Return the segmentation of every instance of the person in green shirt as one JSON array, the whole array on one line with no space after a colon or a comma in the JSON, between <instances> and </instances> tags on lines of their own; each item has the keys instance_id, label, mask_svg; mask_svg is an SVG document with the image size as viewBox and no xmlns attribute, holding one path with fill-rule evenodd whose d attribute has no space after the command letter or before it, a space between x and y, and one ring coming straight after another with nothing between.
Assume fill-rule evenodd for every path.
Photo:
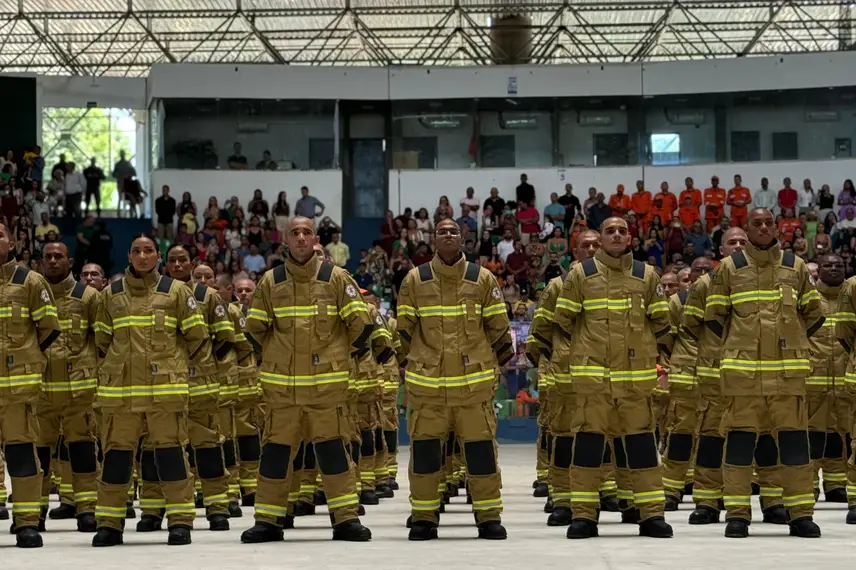
<instances>
[{"instance_id":1,"label":"person in green shirt","mask_svg":"<svg viewBox=\"0 0 856 570\"><path fill-rule=\"evenodd\" d=\"M166 257L167 253L173 242L167 238L160 235L160 232L158 228L153 228L152 235L159 251L164 259Z\"/></svg>"}]
</instances>

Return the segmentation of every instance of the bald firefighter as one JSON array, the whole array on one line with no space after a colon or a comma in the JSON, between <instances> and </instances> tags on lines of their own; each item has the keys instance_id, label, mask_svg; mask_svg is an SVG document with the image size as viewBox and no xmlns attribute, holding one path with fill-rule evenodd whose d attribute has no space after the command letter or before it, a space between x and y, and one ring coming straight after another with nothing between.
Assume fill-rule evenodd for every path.
<instances>
[{"instance_id":1,"label":"bald firefighter","mask_svg":"<svg viewBox=\"0 0 856 570\"><path fill-rule=\"evenodd\" d=\"M73 509L77 519L77 527L80 532L96 532L95 514L97 465L93 410L97 381L97 354L93 328L96 322L99 300L98 292L75 280L71 274L71 261L66 245L61 243L49 243L43 249L44 271L56 303L60 325L63 332L46 353L48 364L38 405L39 435L38 450L40 462L45 473L42 484L42 499L47 503L51 484L49 473L53 450L60 444L59 457L68 457L71 473L62 477L61 486L72 486Z\"/></svg>"},{"instance_id":2,"label":"bald firefighter","mask_svg":"<svg viewBox=\"0 0 856 570\"><path fill-rule=\"evenodd\" d=\"M195 516L192 479L185 452L188 441L187 403L189 394L188 375L189 361L211 342L205 320L191 291L181 283L158 273L160 255L153 238L138 234L131 242L128 258L130 264L123 279L115 281L103 294L95 327L97 348L105 355L100 368L97 402L102 414L101 434L104 458L97 486L98 495L96 515L98 529L92 544L98 548L122 544L128 488L131 483L135 454L142 437L144 454L148 451L150 460L141 464L142 478L157 481L162 493L163 507L168 523L168 545L182 545L191 543L191 530Z\"/></svg>"},{"instance_id":3,"label":"bald firefighter","mask_svg":"<svg viewBox=\"0 0 856 570\"><path fill-rule=\"evenodd\" d=\"M239 481L241 492L241 506L250 507L254 506L259 462L261 450L260 438L263 421L263 413L261 409L261 387L259 383L258 361L262 355L255 351L249 359L239 363L239 381L238 400L235 409L236 435ZM255 283L247 278L234 281L234 291L237 299L233 302L241 311L245 325L249 309L252 305L253 296L256 289ZM238 333L236 328L236 339Z\"/></svg>"},{"instance_id":4,"label":"bald firefighter","mask_svg":"<svg viewBox=\"0 0 856 570\"><path fill-rule=\"evenodd\" d=\"M819 258L817 288L826 320L822 328L810 338L810 360L812 368L806 383L808 407L808 425L812 472L815 478L815 495L819 494L818 471L822 469L823 489L826 502L847 503L846 466L847 454L845 449L852 398L846 389L845 374L849 357L835 335L835 325L849 318L839 307L846 269L844 260L839 255L829 254Z\"/></svg>"},{"instance_id":5,"label":"bald firefighter","mask_svg":"<svg viewBox=\"0 0 856 570\"><path fill-rule=\"evenodd\" d=\"M38 441L36 407L46 366L46 354L60 335L57 309L47 281L37 273L17 264L12 253L11 234L5 224L0 224L0 323L3 329L0 342L3 357L0 363L0 440L14 494L12 531L16 534L16 546L23 548L37 548L43 545L38 529L43 510L41 489L43 473L40 468L36 445ZM46 467L44 474L50 473Z\"/></svg>"},{"instance_id":6,"label":"bald firefighter","mask_svg":"<svg viewBox=\"0 0 856 570\"><path fill-rule=\"evenodd\" d=\"M819 331L824 321L819 293L813 287L804 261L790 252L782 253L776 240L776 227L772 212L761 208L750 211L747 228L748 242L743 250L723 259L711 280L705 311L705 326L716 336L722 338L721 372L722 394L728 402L722 426L726 437L723 468L724 496L727 523L724 536L732 538L747 538L751 515L752 459L761 464L777 465L777 477L783 488L783 503L789 514L790 535L809 538L820 536L820 529L813 521L814 500L807 431L806 381L809 371L809 337ZM772 438L765 444L758 435L768 433Z\"/></svg>"},{"instance_id":7,"label":"bald firefighter","mask_svg":"<svg viewBox=\"0 0 856 570\"><path fill-rule=\"evenodd\" d=\"M598 535L599 487L603 478L602 466L608 437L612 438L617 471L627 470L635 505L638 510L640 535L666 538L672 536L672 529L664 520L662 479L654 432L656 428L651 397L657 378L656 362L661 351L668 351L672 342L668 303L658 277L651 266L634 260L629 250L630 236L626 222L620 218L609 218L602 226L602 248L594 257L572 267L556 305L555 320L557 332L574 341L563 365L572 378L577 407L565 429L574 434L573 452L570 460L572 521L567 533L568 538L588 538Z\"/></svg>"},{"instance_id":8,"label":"bald firefighter","mask_svg":"<svg viewBox=\"0 0 856 570\"><path fill-rule=\"evenodd\" d=\"M333 540L366 541L371 540L371 531L360 523L357 514L358 499L353 469L344 443L349 435L345 417L349 375L349 360L352 354L364 355L372 350L369 341L375 325L353 279L342 269L315 256L312 248L317 241L314 222L297 216L289 222L285 239L289 252L286 263L264 274L254 295L245 330L248 340L262 348L261 380L266 407L255 511L256 524L242 534L241 542L254 543L283 540L282 526L286 515L293 473L291 466L303 441L313 443L333 524Z\"/></svg>"},{"instance_id":9,"label":"bald firefighter","mask_svg":"<svg viewBox=\"0 0 856 570\"><path fill-rule=\"evenodd\" d=\"M501 481L495 448L496 420L493 402L499 370L513 355L513 345L504 302L496 281L490 272L466 260L461 251L461 230L453 220L443 220L436 227L434 260L409 271L400 288L397 324L401 342L400 362L406 361L405 382L411 409L408 426L412 443L409 469L412 515L411 540L429 540L437 537L443 478L443 446L452 431L462 444L468 483L480 539L506 539L506 531L501 522Z\"/></svg>"}]
</instances>

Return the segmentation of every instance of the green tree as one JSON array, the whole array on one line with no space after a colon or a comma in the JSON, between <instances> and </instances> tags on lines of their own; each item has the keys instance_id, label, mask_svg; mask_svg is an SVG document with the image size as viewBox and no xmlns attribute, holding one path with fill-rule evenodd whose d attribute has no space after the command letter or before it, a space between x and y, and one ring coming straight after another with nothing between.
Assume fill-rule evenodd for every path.
<instances>
[{"instance_id":1,"label":"green tree","mask_svg":"<svg viewBox=\"0 0 856 570\"><path fill-rule=\"evenodd\" d=\"M89 160L94 157L108 178L101 185L101 209L117 208L118 198L116 191L116 182L111 175L113 166L118 159L120 151L125 151L127 157L133 164L136 147L136 135L133 111L124 109L96 108L44 108L43 113L42 144L46 165L49 169L58 161L61 154L65 154L66 160L75 162L81 170L89 166Z\"/></svg>"}]
</instances>

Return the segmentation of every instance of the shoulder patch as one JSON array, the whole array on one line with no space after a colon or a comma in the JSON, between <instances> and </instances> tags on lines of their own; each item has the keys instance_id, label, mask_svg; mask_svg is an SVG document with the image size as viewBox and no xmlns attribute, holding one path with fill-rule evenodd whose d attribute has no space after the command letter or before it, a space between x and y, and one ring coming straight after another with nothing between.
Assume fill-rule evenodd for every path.
<instances>
[{"instance_id":1,"label":"shoulder patch","mask_svg":"<svg viewBox=\"0 0 856 570\"><path fill-rule=\"evenodd\" d=\"M28 267L17 266L11 280L11 284L16 285L23 285L30 270Z\"/></svg>"},{"instance_id":2,"label":"shoulder patch","mask_svg":"<svg viewBox=\"0 0 856 570\"><path fill-rule=\"evenodd\" d=\"M353 284L349 283L345 288L345 292L348 297L353 298L357 298L358 293L356 288Z\"/></svg>"},{"instance_id":3,"label":"shoulder patch","mask_svg":"<svg viewBox=\"0 0 856 570\"><path fill-rule=\"evenodd\" d=\"M204 284L197 284L194 289L194 295L195 299L199 302L203 302L205 299L207 288Z\"/></svg>"},{"instance_id":4,"label":"shoulder patch","mask_svg":"<svg viewBox=\"0 0 856 570\"><path fill-rule=\"evenodd\" d=\"M272 273L273 277L274 284L279 284L287 280L287 276L285 264L281 264L274 268Z\"/></svg>"},{"instance_id":5,"label":"shoulder patch","mask_svg":"<svg viewBox=\"0 0 856 570\"><path fill-rule=\"evenodd\" d=\"M317 274L317 280L323 282L328 282L331 280L333 272L335 266L331 263L324 261L321 265L319 270Z\"/></svg>"},{"instance_id":6,"label":"shoulder patch","mask_svg":"<svg viewBox=\"0 0 856 570\"><path fill-rule=\"evenodd\" d=\"M159 281L156 290L159 293L168 294L171 288L173 281L171 277L166 276L162 276Z\"/></svg>"},{"instance_id":7,"label":"shoulder patch","mask_svg":"<svg viewBox=\"0 0 856 570\"><path fill-rule=\"evenodd\" d=\"M594 258L585 259L581 264L585 277L587 278L597 274L598 272L596 262Z\"/></svg>"},{"instance_id":8,"label":"shoulder patch","mask_svg":"<svg viewBox=\"0 0 856 570\"><path fill-rule=\"evenodd\" d=\"M643 262L637 260L633 260L632 267L632 277L639 279L644 279L646 270L646 264Z\"/></svg>"},{"instance_id":9,"label":"shoulder patch","mask_svg":"<svg viewBox=\"0 0 856 570\"><path fill-rule=\"evenodd\" d=\"M124 292L124 278L116 281L111 284L111 293L115 295Z\"/></svg>"},{"instance_id":10,"label":"shoulder patch","mask_svg":"<svg viewBox=\"0 0 856 570\"><path fill-rule=\"evenodd\" d=\"M686 304L686 303L688 296L688 291L686 290L679 290L677 294L681 304L682 305Z\"/></svg>"},{"instance_id":11,"label":"shoulder patch","mask_svg":"<svg viewBox=\"0 0 856 570\"><path fill-rule=\"evenodd\" d=\"M44 303L50 303L51 299L50 295L47 290L48 289L42 289L40 293L40 300Z\"/></svg>"},{"instance_id":12,"label":"shoulder patch","mask_svg":"<svg viewBox=\"0 0 856 570\"><path fill-rule=\"evenodd\" d=\"M734 263L735 269L741 269L748 266L748 261L743 251L738 251L731 255L732 262Z\"/></svg>"},{"instance_id":13,"label":"shoulder patch","mask_svg":"<svg viewBox=\"0 0 856 570\"><path fill-rule=\"evenodd\" d=\"M223 305L218 303L215 307L215 315L219 318L224 318L226 314L225 309Z\"/></svg>"},{"instance_id":14,"label":"shoulder patch","mask_svg":"<svg viewBox=\"0 0 856 570\"><path fill-rule=\"evenodd\" d=\"M464 277L465 280L473 282L478 282L479 277L481 268L479 265L471 262L467 262L467 266L465 270Z\"/></svg>"},{"instance_id":15,"label":"shoulder patch","mask_svg":"<svg viewBox=\"0 0 856 570\"><path fill-rule=\"evenodd\" d=\"M433 280L433 271L430 262L422 264L418 267L418 271L419 277L421 282L425 282Z\"/></svg>"},{"instance_id":16,"label":"shoulder patch","mask_svg":"<svg viewBox=\"0 0 856 570\"><path fill-rule=\"evenodd\" d=\"M790 268L794 268L796 261L796 255L792 252L788 251L783 253L781 263L784 266Z\"/></svg>"},{"instance_id":17,"label":"shoulder patch","mask_svg":"<svg viewBox=\"0 0 856 570\"><path fill-rule=\"evenodd\" d=\"M83 282L77 282L71 292L71 297L77 299L82 299L87 287Z\"/></svg>"}]
</instances>

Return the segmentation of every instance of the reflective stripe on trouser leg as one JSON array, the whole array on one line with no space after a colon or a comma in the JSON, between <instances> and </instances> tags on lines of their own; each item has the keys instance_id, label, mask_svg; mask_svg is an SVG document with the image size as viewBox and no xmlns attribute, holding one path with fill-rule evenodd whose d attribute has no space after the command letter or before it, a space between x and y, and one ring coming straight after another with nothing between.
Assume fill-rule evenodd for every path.
<instances>
[{"instance_id":1,"label":"reflective stripe on trouser leg","mask_svg":"<svg viewBox=\"0 0 856 570\"><path fill-rule=\"evenodd\" d=\"M101 431L104 456L97 482L97 490L98 496L96 510L97 527L106 527L121 531L123 530L128 492L131 482L135 456L142 427L142 414L136 413L103 411Z\"/></svg>"},{"instance_id":2,"label":"reflective stripe on trouser leg","mask_svg":"<svg viewBox=\"0 0 856 570\"><path fill-rule=\"evenodd\" d=\"M69 451L68 447L69 439L64 435L60 440L57 448L56 457L56 465L54 469L58 475L58 487L60 502L64 504L75 505L73 476L70 461ZM92 508L87 512L92 512L94 508L95 497L91 497ZM63 420L63 424L68 423ZM64 434L67 430L63 429Z\"/></svg>"},{"instance_id":3,"label":"reflective stripe on trouser leg","mask_svg":"<svg viewBox=\"0 0 856 570\"><path fill-rule=\"evenodd\" d=\"M209 410L195 409L191 403L188 418L188 433L195 458L196 470L202 493L207 517L228 514L228 495L229 475L225 468L225 462L223 450L220 442L222 437L219 426L219 415L216 409Z\"/></svg>"},{"instance_id":4,"label":"reflective stripe on trouser leg","mask_svg":"<svg viewBox=\"0 0 856 570\"><path fill-rule=\"evenodd\" d=\"M722 465L725 441L720 432L726 402L722 397L705 395L698 419L699 431L698 451L694 468L693 485L693 500L696 505L705 506L719 511L723 494Z\"/></svg>"},{"instance_id":5,"label":"reflective stripe on trouser leg","mask_svg":"<svg viewBox=\"0 0 856 570\"><path fill-rule=\"evenodd\" d=\"M261 446L259 436L259 431L253 420L253 405L241 402L235 407L236 443L237 449L239 482L243 495L250 495L255 492Z\"/></svg>"},{"instance_id":6,"label":"reflective stripe on trouser leg","mask_svg":"<svg viewBox=\"0 0 856 570\"><path fill-rule=\"evenodd\" d=\"M459 478L465 470L475 518L477 524L500 520L503 506L501 496L501 476L499 471L495 436L496 430L495 411L491 402L456 407L452 408L454 427L459 445L454 451L460 450L460 467L457 473ZM454 458L459 453L453 453Z\"/></svg>"},{"instance_id":7,"label":"reflective stripe on trouser leg","mask_svg":"<svg viewBox=\"0 0 856 570\"><path fill-rule=\"evenodd\" d=\"M656 439L653 432L632 433L623 437L629 475L631 479L634 506L639 509L641 520L663 516L665 496L663 488L662 472L659 461Z\"/></svg>"},{"instance_id":8,"label":"reflective stripe on trouser leg","mask_svg":"<svg viewBox=\"0 0 856 570\"><path fill-rule=\"evenodd\" d=\"M783 506L782 495L782 488L780 484L781 471L779 469L779 447L771 433L761 433L758 438L754 455L757 480L760 489L759 500L762 510Z\"/></svg>"},{"instance_id":9,"label":"reflective stripe on trouser leg","mask_svg":"<svg viewBox=\"0 0 856 570\"><path fill-rule=\"evenodd\" d=\"M604 452L603 463L601 467L603 474L603 480L599 488L599 492L601 499L612 497L617 498L618 492L618 485L615 479L615 473L612 455L612 447L607 440L607 443L604 447Z\"/></svg>"},{"instance_id":10,"label":"reflective stripe on trouser leg","mask_svg":"<svg viewBox=\"0 0 856 570\"><path fill-rule=\"evenodd\" d=\"M596 522L600 501L599 488L603 481L604 472L602 466L606 437L603 433L585 432L581 431L576 434L573 441L573 451L569 467L570 483L571 507L575 519L584 519Z\"/></svg>"},{"instance_id":11,"label":"reflective stripe on trouser leg","mask_svg":"<svg viewBox=\"0 0 856 570\"><path fill-rule=\"evenodd\" d=\"M53 484L51 475L52 467L57 467L58 463L58 459L53 459L53 452L51 447L43 446L39 446L35 448L39 465L44 467L42 470L43 476L40 485L40 491L39 500L43 507L48 507L50 498L50 491Z\"/></svg>"},{"instance_id":12,"label":"reflective stripe on trouser leg","mask_svg":"<svg viewBox=\"0 0 856 570\"><path fill-rule=\"evenodd\" d=\"M308 443L304 451L303 465L299 481L299 500L310 504L314 504L314 494L317 488L316 482L318 475L317 463L314 444Z\"/></svg>"},{"instance_id":13,"label":"reflective stripe on trouser leg","mask_svg":"<svg viewBox=\"0 0 856 570\"><path fill-rule=\"evenodd\" d=\"M444 461L444 442L439 438L432 439L417 439L412 441L408 471L410 483L410 499L413 521L425 521L438 522L437 512L440 508L441 502L439 487L444 481L443 473ZM414 435L411 429L411 437Z\"/></svg>"},{"instance_id":14,"label":"reflective stripe on trouser leg","mask_svg":"<svg viewBox=\"0 0 856 570\"><path fill-rule=\"evenodd\" d=\"M266 439L261 449L261 457L257 479L255 510L255 521L282 526L283 520L287 513L289 492L291 484L292 462L297 455L299 444L292 446L271 441L272 437L279 434L265 434ZM300 421L297 417L291 421Z\"/></svg>"},{"instance_id":15,"label":"reflective stripe on trouser leg","mask_svg":"<svg viewBox=\"0 0 856 570\"><path fill-rule=\"evenodd\" d=\"M375 465L375 457L374 434L373 429L365 429L360 432L361 444L360 449L359 468L361 487L361 491L373 491L375 487L375 477L374 473Z\"/></svg>"},{"instance_id":16,"label":"reflective stripe on trouser leg","mask_svg":"<svg viewBox=\"0 0 856 570\"><path fill-rule=\"evenodd\" d=\"M323 487L326 495L328 511L332 514L333 523L337 525L350 520L356 520L359 500L356 490L356 482L354 469L347 452L343 438L348 434L343 432L335 439L314 442L318 466L321 473ZM332 423L327 429L320 433L331 433L333 426Z\"/></svg>"},{"instance_id":17,"label":"reflective stripe on trouser leg","mask_svg":"<svg viewBox=\"0 0 856 570\"><path fill-rule=\"evenodd\" d=\"M739 519L751 522L751 487L753 470L752 466L758 437L757 433L741 430L735 430L727 432L723 462L723 500L726 510L726 519Z\"/></svg>"},{"instance_id":18,"label":"reflective stripe on trouser leg","mask_svg":"<svg viewBox=\"0 0 856 570\"><path fill-rule=\"evenodd\" d=\"M838 432L831 431L826 433L826 443L824 451L824 456L820 463L823 474L823 489L825 493L838 489L844 489L846 486L846 455L844 447L845 438L846 434Z\"/></svg>"},{"instance_id":19,"label":"reflective stripe on trouser leg","mask_svg":"<svg viewBox=\"0 0 856 570\"><path fill-rule=\"evenodd\" d=\"M375 464L374 469L375 485L387 485L389 481L389 475L387 465L387 452L384 435L382 427L379 427L374 430L375 448Z\"/></svg>"},{"instance_id":20,"label":"reflective stripe on trouser leg","mask_svg":"<svg viewBox=\"0 0 856 570\"><path fill-rule=\"evenodd\" d=\"M66 451L68 460L62 464L63 476L63 484L67 481L71 484L73 492L72 496L78 515L94 513L97 501L96 478L98 469L97 460L97 447L93 439L94 435L94 418L91 410L86 409L78 411L70 411L64 416L62 421Z\"/></svg>"},{"instance_id":21,"label":"reflective stripe on trouser leg","mask_svg":"<svg viewBox=\"0 0 856 570\"><path fill-rule=\"evenodd\" d=\"M139 506L143 514L152 516L163 519L166 502L158 478L157 467L155 463L154 449L144 447L140 456L139 467Z\"/></svg>"},{"instance_id":22,"label":"reflective stripe on trouser leg","mask_svg":"<svg viewBox=\"0 0 856 570\"><path fill-rule=\"evenodd\" d=\"M27 443L7 443L4 450L7 470L10 478L15 501L11 509L15 525L19 528L24 527L37 527L42 510L41 492L42 475L39 469L39 463L34 442ZM12 441L32 438L31 431L36 419L29 406L22 405L5 406L4 412L13 414L13 418L3 420L4 431L3 436L6 441ZM10 412L10 407L15 409Z\"/></svg>"},{"instance_id":23,"label":"reflective stripe on trouser leg","mask_svg":"<svg viewBox=\"0 0 856 570\"><path fill-rule=\"evenodd\" d=\"M387 452L387 460L386 465L390 478L396 478L398 471L397 453L398 449L398 430L388 430L384 431L384 435Z\"/></svg>"}]
</instances>

